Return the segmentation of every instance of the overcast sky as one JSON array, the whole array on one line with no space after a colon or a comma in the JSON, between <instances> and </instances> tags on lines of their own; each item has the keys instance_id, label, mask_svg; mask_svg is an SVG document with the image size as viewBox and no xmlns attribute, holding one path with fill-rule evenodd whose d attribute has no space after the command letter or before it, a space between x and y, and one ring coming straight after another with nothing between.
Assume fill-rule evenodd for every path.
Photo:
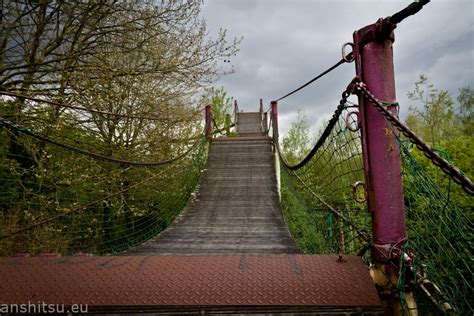
<instances>
[{"instance_id":1,"label":"overcast sky","mask_svg":"<svg viewBox=\"0 0 474 316\"><path fill-rule=\"evenodd\" d=\"M335 63L341 58L341 46L346 42L352 42L352 32L374 22L379 18L389 16L408 5L412 1L406 0L204 0L203 12L210 34L216 34L220 28L227 29L229 37L244 37L238 54L230 60L236 73L221 78L215 85L224 87L239 103L240 108L246 111L258 111L258 98L263 98L266 105L312 78L321 71ZM436 88L450 91L453 97L457 96L458 87L474 86L473 66L474 62L474 0L432 0L418 14L403 21L395 31L394 58L397 98L401 106L401 117L405 118L409 104L405 93L413 87L420 74L426 74ZM355 74L354 63L343 65L311 86L279 103L279 118L281 133L286 133L296 118L298 109L304 109L314 131L331 116L340 98L341 93ZM222 67L228 67L228 63L222 63Z\"/></svg>"}]
</instances>

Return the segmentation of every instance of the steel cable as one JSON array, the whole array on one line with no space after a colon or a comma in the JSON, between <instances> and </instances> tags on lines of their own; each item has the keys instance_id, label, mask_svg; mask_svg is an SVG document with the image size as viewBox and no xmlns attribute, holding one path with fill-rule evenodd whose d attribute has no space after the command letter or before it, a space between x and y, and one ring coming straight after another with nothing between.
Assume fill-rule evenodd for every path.
<instances>
[{"instance_id":1,"label":"steel cable","mask_svg":"<svg viewBox=\"0 0 474 316\"><path fill-rule=\"evenodd\" d=\"M301 90L319 79L346 62L344 58L340 60L335 64L321 73L316 76L309 81L304 84L296 89L281 97L276 100L277 102ZM352 52L345 57L351 60L352 56Z\"/></svg>"}]
</instances>

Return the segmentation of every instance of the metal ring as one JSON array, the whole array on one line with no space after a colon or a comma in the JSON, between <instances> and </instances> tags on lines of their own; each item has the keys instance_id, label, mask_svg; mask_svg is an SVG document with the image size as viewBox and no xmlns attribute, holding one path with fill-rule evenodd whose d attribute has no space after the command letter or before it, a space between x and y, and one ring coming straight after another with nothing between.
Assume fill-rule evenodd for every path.
<instances>
[{"instance_id":1,"label":"metal ring","mask_svg":"<svg viewBox=\"0 0 474 316\"><path fill-rule=\"evenodd\" d=\"M342 47L342 57L345 62L349 63L354 61L355 59L354 50L355 46L353 43L347 42L349 43L345 43ZM350 51L347 55L345 51L347 46L351 46L351 53Z\"/></svg>"},{"instance_id":2,"label":"metal ring","mask_svg":"<svg viewBox=\"0 0 474 316\"><path fill-rule=\"evenodd\" d=\"M357 132L360 128L359 113L358 111L350 111L352 112L348 112L345 119L346 125L346 126L349 130L353 132ZM350 119L353 114L356 115L356 119L355 121L357 124L355 128L350 124Z\"/></svg>"},{"instance_id":3,"label":"metal ring","mask_svg":"<svg viewBox=\"0 0 474 316\"><path fill-rule=\"evenodd\" d=\"M367 192L365 188L365 183L362 181L357 181L352 185L353 191L353 196L355 201L359 203L365 203L367 200ZM359 186L362 186L364 189L364 197L362 198L358 197L357 194L357 190Z\"/></svg>"}]
</instances>

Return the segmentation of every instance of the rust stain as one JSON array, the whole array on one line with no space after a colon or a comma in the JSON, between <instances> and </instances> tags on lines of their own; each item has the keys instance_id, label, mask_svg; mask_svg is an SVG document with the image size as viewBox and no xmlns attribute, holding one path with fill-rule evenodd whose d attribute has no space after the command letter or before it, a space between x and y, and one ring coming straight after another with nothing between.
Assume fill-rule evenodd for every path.
<instances>
[{"instance_id":1,"label":"rust stain","mask_svg":"<svg viewBox=\"0 0 474 316\"><path fill-rule=\"evenodd\" d=\"M386 127L385 126L384 131L385 136L392 136L393 134L393 132L390 128Z\"/></svg>"}]
</instances>

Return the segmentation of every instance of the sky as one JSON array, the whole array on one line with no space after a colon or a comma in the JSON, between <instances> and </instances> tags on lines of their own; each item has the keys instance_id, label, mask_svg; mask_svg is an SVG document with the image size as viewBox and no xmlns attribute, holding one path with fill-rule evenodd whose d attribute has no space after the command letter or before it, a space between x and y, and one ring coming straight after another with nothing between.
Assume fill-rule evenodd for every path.
<instances>
[{"instance_id":1,"label":"sky","mask_svg":"<svg viewBox=\"0 0 474 316\"><path fill-rule=\"evenodd\" d=\"M258 111L259 98L263 98L266 108L269 103L296 88L341 59L341 48L344 43L351 42L354 31L373 23L379 18L389 16L410 4L408 0L204 0L203 17L206 21L210 37L221 28L226 29L229 37L243 37L238 54L227 63L221 62L220 66L226 69L232 66L236 72L220 78L213 86L222 87L238 101L239 107L245 111ZM422 73L440 90L448 90L455 99L459 88L467 86L474 88L474 0L432 0L418 13L401 22L395 30L394 61L397 99L400 104L400 117L406 118L410 102L405 94L412 89ZM355 65L345 64L298 93L279 102L279 118L280 134L285 134L297 117L298 109L305 112L314 134L330 118L338 103L342 92L355 74Z\"/></svg>"}]
</instances>

